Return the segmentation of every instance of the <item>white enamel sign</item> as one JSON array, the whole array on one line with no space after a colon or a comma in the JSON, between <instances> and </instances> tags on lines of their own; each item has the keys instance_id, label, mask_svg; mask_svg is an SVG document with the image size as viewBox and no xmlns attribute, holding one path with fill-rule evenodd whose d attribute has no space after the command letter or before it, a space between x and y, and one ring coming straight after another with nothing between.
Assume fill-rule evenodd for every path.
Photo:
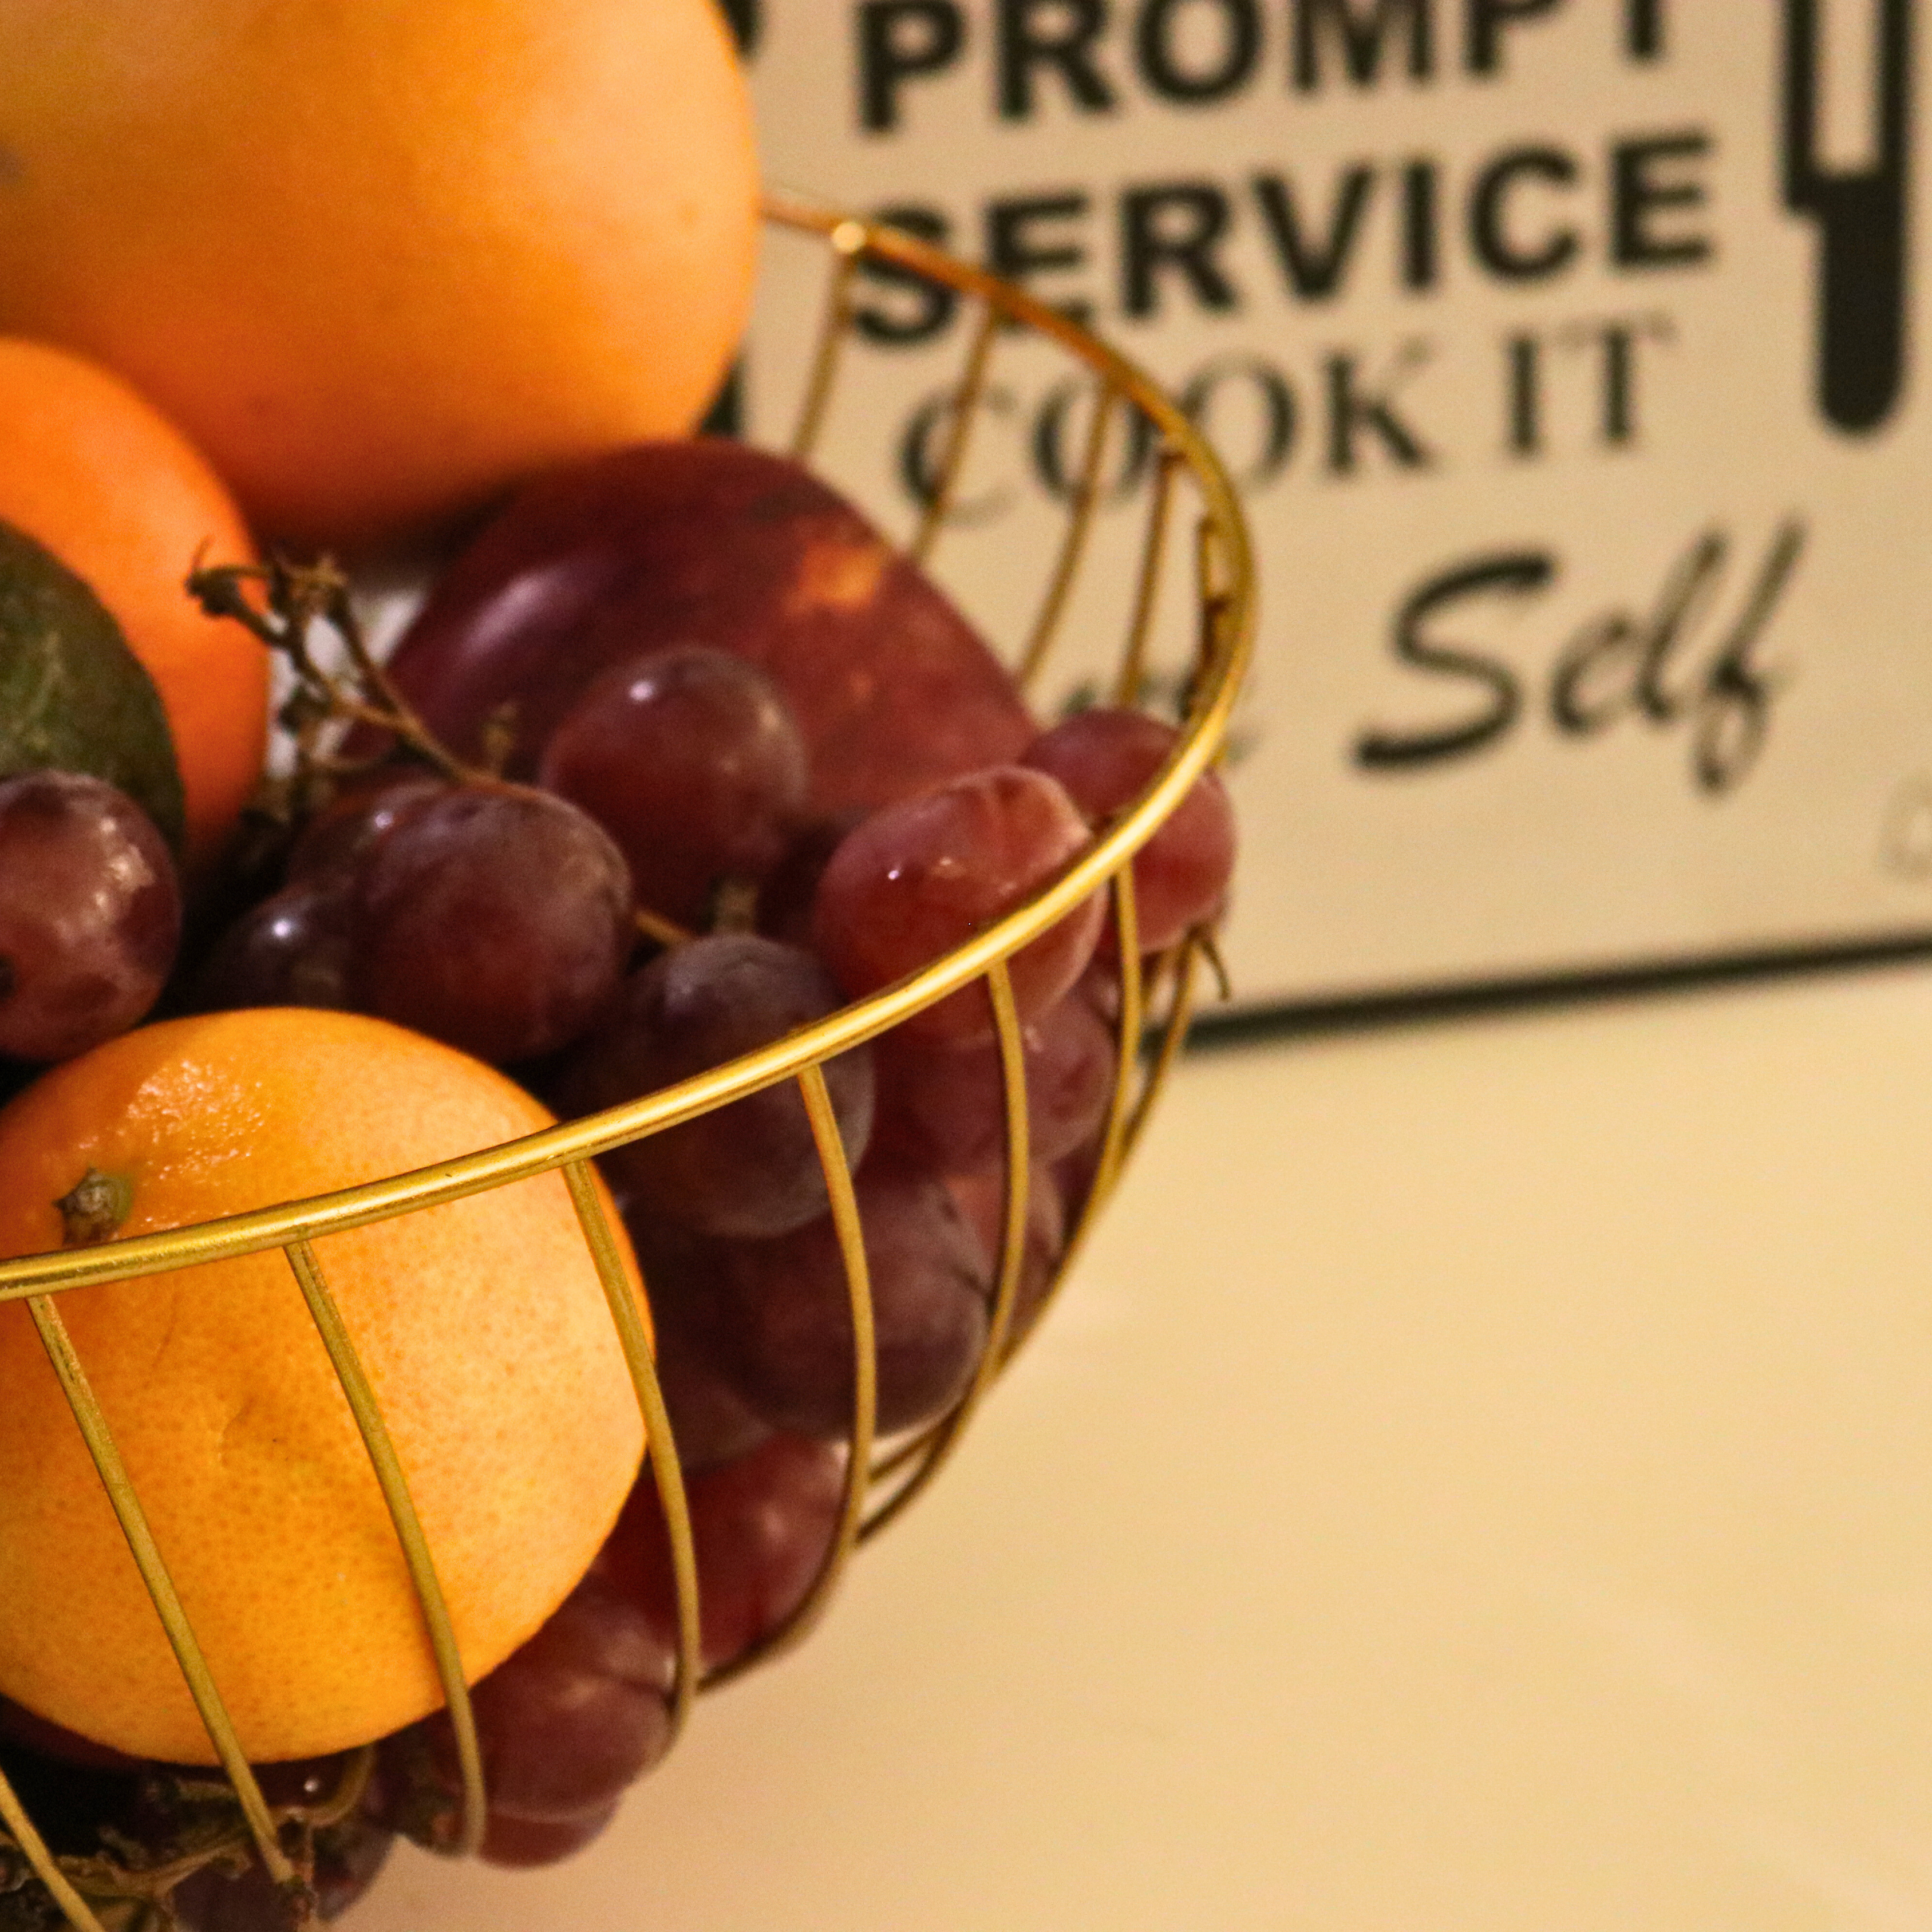
<instances>
[{"instance_id":1,"label":"white enamel sign","mask_svg":"<svg viewBox=\"0 0 1932 1932\"><path fill-rule=\"evenodd\" d=\"M1923 258L1908 0L762 0L749 24L768 174L774 182L905 223L1083 316L1186 400L1243 485L1262 571L1262 644L1234 777L1247 840L1226 950L1244 1006L1299 1005L1876 943L1932 930L1932 467L1918 364ZM1062 369L1003 347L947 554L969 604L995 622L1051 545L1077 430ZM945 304L880 281L860 285L863 328L832 431L834 464L884 521L910 520L931 449L933 400L960 361L965 322ZM808 334L804 287L778 248L742 392L753 433L781 434ZM1101 536L1131 553L1144 486L1124 452Z\"/></svg>"}]
</instances>

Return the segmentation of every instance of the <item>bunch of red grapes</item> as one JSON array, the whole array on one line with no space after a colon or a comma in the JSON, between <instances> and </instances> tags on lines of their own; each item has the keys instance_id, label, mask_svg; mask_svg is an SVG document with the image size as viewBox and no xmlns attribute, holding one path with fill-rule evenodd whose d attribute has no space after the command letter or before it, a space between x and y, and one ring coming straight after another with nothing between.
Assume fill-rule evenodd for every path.
<instances>
[{"instance_id":1,"label":"bunch of red grapes","mask_svg":"<svg viewBox=\"0 0 1932 1932\"><path fill-rule=\"evenodd\" d=\"M1128 710L1088 709L1041 731L998 662L934 586L834 495L794 466L730 443L638 448L561 474L526 490L450 569L389 660L394 695L449 759L386 752L364 724L349 741L371 761L292 832L255 898L199 949L180 999L201 1008L297 1004L350 1008L406 1024L506 1068L567 1118L630 1101L781 1039L941 958L1051 882L1147 787L1175 748L1174 728ZM820 1153L796 1082L788 1081L608 1154L601 1162L643 1267L695 1540L704 1664L722 1666L767 1639L804 1600L832 1545L842 1508L856 1384L848 1285ZM1006 1189L1006 1097L990 995L976 981L823 1069L860 1211L876 1333L877 1430L889 1437L931 1424L960 1398L987 1347ZM587 1843L666 1745L678 1631L667 1537L648 1470L597 1564L540 1633L474 1690L488 1796L482 1855L507 1864L546 1862ZM1093 1172L1118 1070L1120 944L1104 892L1081 903L1008 962L1024 1045L1031 1173L1016 1334L1035 1314ZM324 1905L336 1910L365 1883L392 1831L446 1847L458 1835L460 1803L453 1735L440 1714L382 1743L373 1780L352 1818L332 1825ZM1227 795L1207 776L1134 861L1138 947L1156 955L1218 915L1234 855ZM260 1877L206 1880L176 1909L206 1932L281 1922Z\"/></svg>"}]
</instances>

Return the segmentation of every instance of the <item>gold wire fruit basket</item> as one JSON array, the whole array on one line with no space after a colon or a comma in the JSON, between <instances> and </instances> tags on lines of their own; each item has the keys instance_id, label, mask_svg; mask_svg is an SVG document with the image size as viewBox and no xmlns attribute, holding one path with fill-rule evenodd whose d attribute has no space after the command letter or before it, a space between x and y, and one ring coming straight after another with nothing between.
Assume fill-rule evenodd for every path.
<instances>
[{"instance_id":1,"label":"gold wire fruit basket","mask_svg":"<svg viewBox=\"0 0 1932 1932\"><path fill-rule=\"evenodd\" d=\"M969 321L930 480L906 553L929 566L946 532L1003 337L1052 346L1088 392L1087 430L1061 495L1065 514L1036 599L1010 659L1023 690L1034 686L1061 634L1108 487L1105 464L1121 428L1146 457L1144 517L1108 701L1138 705L1166 675L1183 728L1168 761L1133 803L1041 892L945 958L784 1040L636 1101L457 1160L332 1193L159 1233L0 1263L0 1303L25 1302L99 1473L266 1871L278 1884L294 1875L278 1829L286 1821L252 1771L60 1311L59 1296L86 1287L281 1249L356 1418L407 1563L452 1720L463 1786L463 1850L475 1850L484 1822L484 1776L462 1662L436 1570L376 1396L327 1284L314 1245L326 1237L556 1170L562 1173L604 1288L641 1409L676 1580L680 1649L670 1702L674 1736L695 1696L798 1639L823 1610L853 1550L891 1521L938 1472L1020 1339L1013 1322L1026 1248L1030 1164L1023 1040L1006 962L1097 891L1111 894L1120 982L1116 1073L1094 1172L1046 1292L1052 1298L1120 1174L1186 1035L1203 967L1219 971L1210 932L1193 932L1150 962L1138 951L1131 860L1221 754L1252 646L1255 592L1248 542L1234 492L1202 435L1149 376L1052 308L903 233L788 200L770 199L768 221L820 242L830 262L790 449L802 460L818 452L855 328L857 279L869 269L943 288ZM855 1358L854 1408L836 1538L796 1611L748 1652L707 1673L701 1666L698 1580L684 1480L650 1348L590 1165L597 1156L787 1080L799 1085L823 1166L848 1286ZM902 1442L878 1442L872 1305L860 1215L822 1067L976 980L987 986L1006 1094L1004 1226L986 1342L970 1383L948 1413ZM102 1921L60 1866L2 1772L0 1825L74 1927L101 1932Z\"/></svg>"}]
</instances>

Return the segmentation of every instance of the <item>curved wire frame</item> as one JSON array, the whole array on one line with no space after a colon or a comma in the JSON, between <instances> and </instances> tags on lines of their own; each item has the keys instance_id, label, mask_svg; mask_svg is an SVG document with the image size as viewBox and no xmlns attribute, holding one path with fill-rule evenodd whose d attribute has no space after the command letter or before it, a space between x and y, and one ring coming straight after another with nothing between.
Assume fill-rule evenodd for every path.
<instances>
[{"instance_id":1,"label":"curved wire frame","mask_svg":"<svg viewBox=\"0 0 1932 1932\"><path fill-rule=\"evenodd\" d=\"M895 1518L947 1461L993 1381L1025 1338L1015 1322L1026 1254L1030 1160L1023 1036L1006 962L1097 891L1111 893L1120 988L1114 1083L1091 1177L1044 1298L1058 1289L1119 1176L1183 1041L1210 934L1193 933L1142 970L1130 861L1222 752L1253 640L1253 575L1246 532L1229 481L1201 434L1148 376L1082 330L1029 296L904 234L792 200L769 197L768 220L823 238L832 264L791 448L808 459L835 404L838 372L852 334L854 279L871 262L944 285L978 310L953 394L948 436L909 555L928 560L942 540L999 338L1015 326L1055 342L1092 377L1094 405L1054 562L1013 663L1023 685L1045 664L1065 617L1102 494L1098 482L1114 418L1136 413L1156 454L1137 578L1111 699L1124 705L1141 701L1182 484L1192 488L1196 506L1182 730L1165 765L1134 802L1028 902L942 959L770 1046L634 1102L466 1156L311 1198L88 1247L0 1262L0 1304L24 1300L100 1476L266 1870L278 1883L296 1882L275 1811L256 1780L59 1311L59 1298L86 1287L281 1249L360 1430L406 1560L454 1730L463 1792L460 1850L474 1850L483 1829L486 1793L465 1669L430 1550L373 1389L316 1258L323 1238L556 1169L563 1174L621 1341L650 1446L648 1460L668 1529L680 1630L672 1724L682 1726L694 1696L796 1642L822 1612L854 1546ZM751 1651L706 1674L700 1660L698 1584L688 1499L647 1333L589 1165L598 1155L786 1080L797 1082L815 1136L848 1279L856 1376L843 1497L832 1544L798 1610ZM1004 1216L986 1347L970 1382L947 1414L903 1440L878 1446L872 1300L861 1216L822 1071L824 1064L977 980L988 986L1006 1103ZM0 1772L0 1825L80 1932L103 1932L100 1918L63 1870Z\"/></svg>"}]
</instances>

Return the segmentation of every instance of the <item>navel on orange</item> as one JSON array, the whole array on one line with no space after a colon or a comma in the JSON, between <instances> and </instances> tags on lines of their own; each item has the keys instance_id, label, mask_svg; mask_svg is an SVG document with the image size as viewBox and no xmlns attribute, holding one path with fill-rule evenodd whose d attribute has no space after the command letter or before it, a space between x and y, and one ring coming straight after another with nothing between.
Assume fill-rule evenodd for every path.
<instances>
[{"instance_id":1,"label":"navel on orange","mask_svg":"<svg viewBox=\"0 0 1932 1932\"><path fill-rule=\"evenodd\" d=\"M441 1702L422 1617L368 1458L286 1259L268 1254L61 1294L55 1298L249 1756L272 1760L338 1750L396 1730ZM638 1408L604 1298L562 1178L553 1174L316 1241L315 1253L380 1398L447 1594L468 1677L483 1675L535 1631L590 1565L634 1480L644 1444ZM522 1136L550 1122L540 1106L481 1063L386 1023L350 1014L294 1010L232 1012L170 1022L126 1035L48 1074L0 1116L0 1254L59 1247L64 1222L54 1204L92 1168L124 1190L124 1234L182 1225L403 1172ZM24 1305L0 1304L0 1693L90 1738L142 1756L208 1763L214 1754Z\"/></svg>"}]
</instances>

